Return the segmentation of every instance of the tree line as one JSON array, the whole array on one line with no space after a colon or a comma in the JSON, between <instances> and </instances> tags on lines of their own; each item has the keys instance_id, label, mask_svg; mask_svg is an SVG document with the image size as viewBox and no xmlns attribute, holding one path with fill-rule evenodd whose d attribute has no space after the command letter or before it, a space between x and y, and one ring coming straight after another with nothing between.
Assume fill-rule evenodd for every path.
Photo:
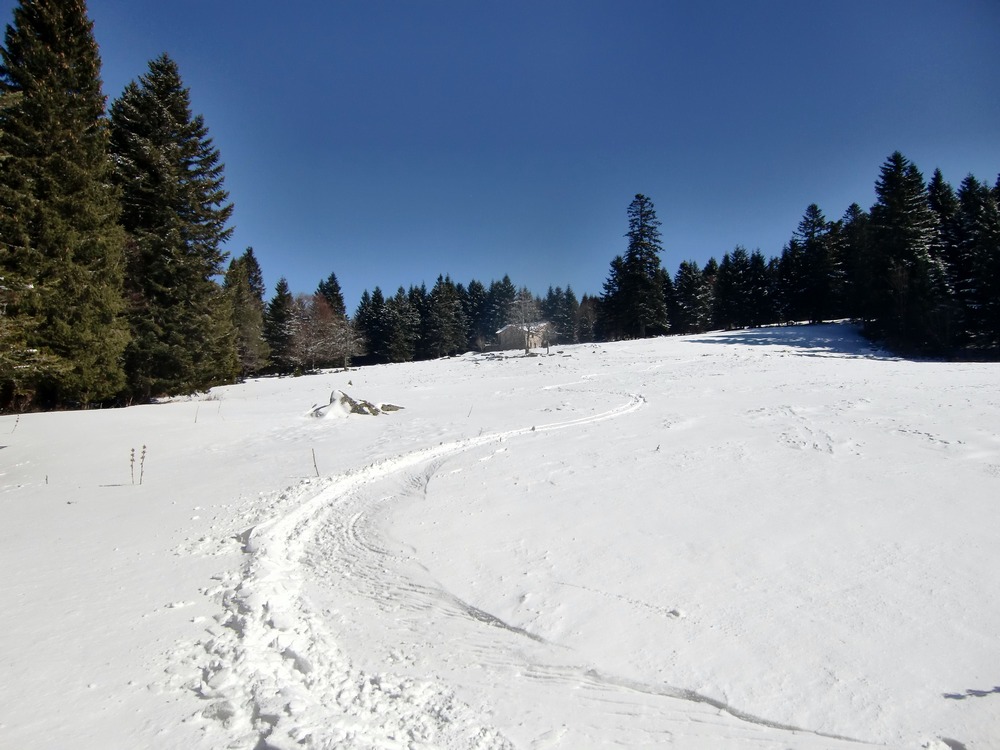
<instances>
[{"instance_id":1,"label":"tree line","mask_svg":"<svg viewBox=\"0 0 1000 750\"><path fill-rule=\"evenodd\" d=\"M191 111L190 95L174 59L159 55L108 107L102 90L99 52L84 0L22 0L13 12L0 55L0 409L16 409L146 401L153 397L193 392L253 374L295 372L362 359L375 363L444 356L484 345L509 318L515 301L529 298L506 277L487 288L477 281L464 286L442 276L429 292L423 284L386 298L378 288L364 295L353 317L348 316L335 274L322 281L313 294L293 296L284 278L266 301L262 270L251 247L231 260L223 247L230 237L233 206L224 184L224 166L202 116ZM579 307L571 290L556 289L546 299L545 314L555 319Z\"/></svg>"},{"instance_id":2,"label":"tree line","mask_svg":"<svg viewBox=\"0 0 1000 750\"><path fill-rule=\"evenodd\" d=\"M429 290L423 283L389 293L366 290L350 315L334 272L310 294L293 295L283 277L267 300L262 271L252 248L231 259L225 251L233 208L224 184L224 166L202 116L191 112L190 94L173 59L162 54L108 106L101 87L99 53L84 0L20 0L0 48L0 409L45 408L102 403L131 403L203 389L253 374L297 372L352 362L405 362L485 349L504 325L528 330L547 320L547 343L572 343L836 318L860 319L868 333L903 351L952 354L957 351L995 352L1000 341L1000 182L993 186L968 176L955 191L936 170L930 182L899 152L886 159L876 183L877 203L867 212L854 204L835 222L811 204L778 258L737 247L717 260L682 262L673 277L661 266L660 224L650 198L637 194L627 211L626 251L613 259L602 295L577 297L571 287L550 287L543 298L504 279L458 283L443 274Z\"/></svg>"},{"instance_id":3,"label":"tree line","mask_svg":"<svg viewBox=\"0 0 1000 750\"><path fill-rule=\"evenodd\" d=\"M627 252L613 259L598 314L598 338L624 338L669 333L695 333L717 328L731 329L783 323L849 319L861 322L867 335L902 353L995 358L1000 341L1000 177L992 187L969 174L955 191L937 169L927 184L918 168L897 150L884 161L875 184L876 202L868 211L853 203L839 220L829 221L818 206L811 203L779 256L766 259L758 249L750 252L740 245L717 261L712 257L702 268L693 260L682 262L673 278L659 264L659 225L651 199L638 194L630 205Z\"/></svg>"}]
</instances>

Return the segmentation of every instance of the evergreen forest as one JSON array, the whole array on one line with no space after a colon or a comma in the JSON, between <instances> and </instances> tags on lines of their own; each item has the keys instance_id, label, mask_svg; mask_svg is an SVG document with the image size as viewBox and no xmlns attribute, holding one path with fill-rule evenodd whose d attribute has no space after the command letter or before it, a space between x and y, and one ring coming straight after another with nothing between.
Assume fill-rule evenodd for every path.
<instances>
[{"instance_id":1,"label":"evergreen forest","mask_svg":"<svg viewBox=\"0 0 1000 750\"><path fill-rule=\"evenodd\" d=\"M424 281L392 291L374 287L350 310L332 270L311 293L295 293L283 277L269 293L252 246L233 256L226 249L234 206L225 187L225 165L202 116L192 112L190 95L175 61L165 54L155 59L109 105L102 90L99 52L84 0L20 0L0 46L0 411L128 404L193 392L254 375L302 373L320 368L429 359L489 349L505 325L527 334L538 328L545 346L842 319L859 321L869 337L902 354L952 358L996 359L1000 350L1000 178L992 184L969 175L954 189L937 169L928 180L902 153L894 152L878 167L873 207L851 206L836 220L809 204L778 257L737 246L718 259L685 260L672 275L662 264L660 223L651 198L638 193L627 207L623 252L612 259L600 295L577 295L571 287L550 286L542 296L509 279L461 283L442 273L429 289Z\"/></svg>"}]
</instances>

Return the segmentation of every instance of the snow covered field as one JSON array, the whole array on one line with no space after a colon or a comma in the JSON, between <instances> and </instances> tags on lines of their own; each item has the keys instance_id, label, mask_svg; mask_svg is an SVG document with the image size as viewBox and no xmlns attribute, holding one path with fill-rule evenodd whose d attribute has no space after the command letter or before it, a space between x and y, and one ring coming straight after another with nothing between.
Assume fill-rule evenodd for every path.
<instances>
[{"instance_id":1,"label":"snow covered field","mask_svg":"<svg viewBox=\"0 0 1000 750\"><path fill-rule=\"evenodd\" d=\"M871 350L848 325L755 330L556 349L548 356L481 356L251 382L192 399L129 409L0 417L0 748L532 748L994 748L1000 746L1000 384L998 365L901 361ZM379 416L311 412L339 389L355 398L405 407Z\"/></svg>"}]
</instances>

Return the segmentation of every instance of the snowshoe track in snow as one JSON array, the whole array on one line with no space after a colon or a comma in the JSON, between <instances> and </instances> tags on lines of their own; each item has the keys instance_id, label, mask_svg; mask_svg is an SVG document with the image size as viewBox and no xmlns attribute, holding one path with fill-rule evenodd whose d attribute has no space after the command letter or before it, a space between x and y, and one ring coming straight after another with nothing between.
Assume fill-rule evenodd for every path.
<instances>
[{"instance_id":1,"label":"snowshoe track in snow","mask_svg":"<svg viewBox=\"0 0 1000 750\"><path fill-rule=\"evenodd\" d=\"M482 725L479 715L456 699L448 689L432 682L362 673L340 650L304 592L303 560L322 520L334 508L341 508L370 485L419 467L427 467L409 480L412 488L424 491L441 460L471 449L534 432L556 430L618 417L642 407L643 397L631 394L627 405L597 415L473 438L420 450L375 463L322 482L318 493L311 482L303 486L303 500L288 513L259 524L245 534L246 564L216 590L223 608L208 638L195 644L195 653L186 661L200 665L200 675L187 684L208 702L201 717L222 725L231 747L279 748L290 747L323 748L383 747L502 748L513 747L496 729ZM344 535L358 555L378 558L388 553L354 531L360 514L353 512ZM452 598L452 605L477 621L515 631L491 615ZM350 564L350 549L341 561Z\"/></svg>"},{"instance_id":2,"label":"snowshoe track in snow","mask_svg":"<svg viewBox=\"0 0 1000 750\"><path fill-rule=\"evenodd\" d=\"M770 722L693 691L664 685L642 685L577 663L567 650L464 601L433 582L409 575L398 564L403 560L420 565L404 552L389 549L370 515L387 501L406 493L426 500L434 475L450 457L529 434L565 429L623 416L642 407L645 398L630 393L626 405L597 415L477 437L406 453L332 478L303 485L300 500L290 511L255 526L243 538L248 561L217 590L223 609L207 640L199 642L189 661L200 664L200 676L188 685L206 701L207 732L223 731L230 747L279 748L440 748L587 747L588 736L607 736L609 724L624 745L705 742L723 732L735 746L782 741L793 735L798 748L860 747L867 743ZM433 640L443 621L461 629L462 637L443 646L454 651L458 669L483 671L482 684L502 685L520 695L537 693L538 711L551 712L552 722L570 704L588 704L594 727L564 725L515 742L489 723L492 707L486 699L476 706L456 697L439 674L428 680L420 668L420 650L440 648ZM350 601L380 612L380 621L393 622L393 635L380 645L397 675L357 667L328 626L349 616ZM328 607L320 614L313 599L325 581L330 586ZM681 617L680 610L662 610L667 619Z\"/></svg>"}]
</instances>

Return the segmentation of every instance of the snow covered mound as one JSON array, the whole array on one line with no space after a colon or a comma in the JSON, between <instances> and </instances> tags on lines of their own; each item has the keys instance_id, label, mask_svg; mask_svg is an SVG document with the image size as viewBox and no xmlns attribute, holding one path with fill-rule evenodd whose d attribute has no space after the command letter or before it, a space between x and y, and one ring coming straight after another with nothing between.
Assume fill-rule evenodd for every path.
<instances>
[{"instance_id":1,"label":"snow covered mound","mask_svg":"<svg viewBox=\"0 0 1000 750\"><path fill-rule=\"evenodd\" d=\"M368 400L356 400L341 390L333 390L328 404L312 407L311 415L318 418L341 418L354 414L375 416L386 413L398 411L404 408L393 404L381 404L377 406Z\"/></svg>"}]
</instances>

